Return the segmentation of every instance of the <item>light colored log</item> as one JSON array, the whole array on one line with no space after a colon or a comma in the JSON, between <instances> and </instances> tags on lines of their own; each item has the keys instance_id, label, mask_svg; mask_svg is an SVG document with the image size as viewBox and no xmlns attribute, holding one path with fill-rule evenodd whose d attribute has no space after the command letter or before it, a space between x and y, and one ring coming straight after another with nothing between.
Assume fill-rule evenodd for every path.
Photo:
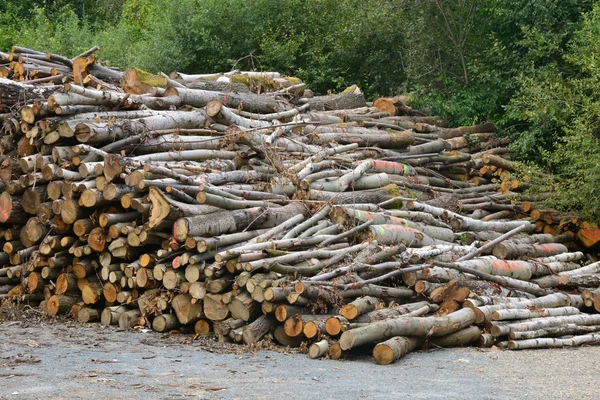
<instances>
[{"instance_id":1,"label":"light colored log","mask_svg":"<svg viewBox=\"0 0 600 400\"><path fill-rule=\"evenodd\" d=\"M343 333L340 339L340 344L343 350L347 350L364 344L396 336L401 336L405 335L416 336L424 335L441 336L449 334L471 325L475 322L475 313L470 309L463 309L442 317L427 317L423 318L403 317L372 323L365 327L349 330Z\"/></svg>"}]
</instances>

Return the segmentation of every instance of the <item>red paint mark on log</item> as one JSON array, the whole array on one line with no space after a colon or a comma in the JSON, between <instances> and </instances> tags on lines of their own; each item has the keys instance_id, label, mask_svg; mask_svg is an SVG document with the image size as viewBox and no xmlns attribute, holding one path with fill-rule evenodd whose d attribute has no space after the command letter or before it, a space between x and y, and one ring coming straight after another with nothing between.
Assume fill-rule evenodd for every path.
<instances>
[{"instance_id":1,"label":"red paint mark on log","mask_svg":"<svg viewBox=\"0 0 600 400\"><path fill-rule=\"evenodd\" d=\"M0 199L0 222L4 223L5 222L10 218L10 215L13 207L12 206L12 202Z\"/></svg>"},{"instance_id":2,"label":"red paint mark on log","mask_svg":"<svg viewBox=\"0 0 600 400\"><path fill-rule=\"evenodd\" d=\"M600 229L580 229L577 234L578 239L587 247L591 247L600 242Z\"/></svg>"}]
</instances>

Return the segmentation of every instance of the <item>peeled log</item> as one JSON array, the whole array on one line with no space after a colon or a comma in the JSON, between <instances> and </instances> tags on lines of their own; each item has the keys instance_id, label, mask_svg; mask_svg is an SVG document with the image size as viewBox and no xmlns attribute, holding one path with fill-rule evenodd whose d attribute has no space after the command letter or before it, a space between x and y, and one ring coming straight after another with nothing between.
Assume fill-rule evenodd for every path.
<instances>
[{"instance_id":1,"label":"peeled log","mask_svg":"<svg viewBox=\"0 0 600 400\"><path fill-rule=\"evenodd\" d=\"M382 340L396 336L442 336L455 332L468 326L475 322L475 312L471 309L462 309L443 317L426 317L422 318L406 317L401 317L394 319L376 322L360 328L349 330L343 333L340 339L340 343L342 350L348 350L354 347L373 342Z\"/></svg>"}]
</instances>

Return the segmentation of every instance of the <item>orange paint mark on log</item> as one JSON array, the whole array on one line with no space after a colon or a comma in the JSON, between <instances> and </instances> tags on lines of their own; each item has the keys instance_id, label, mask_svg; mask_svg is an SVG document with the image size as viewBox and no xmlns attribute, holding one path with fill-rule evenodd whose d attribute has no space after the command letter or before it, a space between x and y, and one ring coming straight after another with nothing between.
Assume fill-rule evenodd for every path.
<instances>
[{"instance_id":1,"label":"orange paint mark on log","mask_svg":"<svg viewBox=\"0 0 600 400\"><path fill-rule=\"evenodd\" d=\"M376 219L379 216L377 215L367 211L355 210L355 217L361 221L367 222L368 221Z\"/></svg>"},{"instance_id":2,"label":"orange paint mark on log","mask_svg":"<svg viewBox=\"0 0 600 400\"><path fill-rule=\"evenodd\" d=\"M561 253L562 249L558 247L562 247L555 243L549 243L547 244L539 244L538 247L538 252L539 256L550 256Z\"/></svg>"},{"instance_id":3,"label":"orange paint mark on log","mask_svg":"<svg viewBox=\"0 0 600 400\"><path fill-rule=\"evenodd\" d=\"M389 173L394 174L404 175L408 172L408 168L405 164L388 161L376 160L369 160L372 164L372 168L381 172Z\"/></svg>"},{"instance_id":4,"label":"orange paint mark on log","mask_svg":"<svg viewBox=\"0 0 600 400\"><path fill-rule=\"evenodd\" d=\"M580 229L577 233L578 239L583 243L585 247L591 247L597 244L600 240L600 229Z\"/></svg>"},{"instance_id":5,"label":"orange paint mark on log","mask_svg":"<svg viewBox=\"0 0 600 400\"><path fill-rule=\"evenodd\" d=\"M508 274L512 269L512 271L517 270L522 271L525 269L523 264L519 261L492 260L489 261L494 271L504 271Z\"/></svg>"},{"instance_id":6,"label":"orange paint mark on log","mask_svg":"<svg viewBox=\"0 0 600 400\"><path fill-rule=\"evenodd\" d=\"M419 323L419 329L416 336L420 336L423 332L424 330L424 326L421 318L417 318Z\"/></svg>"},{"instance_id":7,"label":"orange paint mark on log","mask_svg":"<svg viewBox=\"0 0 600 400\"><path fill-rule=\"evenodd\" d=\"M389 220L395 224L404 226L408 226L408 224L406 220L404 219L392 216L388 216Z\"/></svg>"},{"instance_id":8,"label":"orange paint mark on log","mask_svg":"<svg viewBox=\"0 0 600 400\"><path fill-rule=\"evenodd\" d=\"M10 217L11 212L13 207L12 206L12 202L11 202L4 200L0 200L0 222L6 222Z\"/></svg>"}]
</instances>

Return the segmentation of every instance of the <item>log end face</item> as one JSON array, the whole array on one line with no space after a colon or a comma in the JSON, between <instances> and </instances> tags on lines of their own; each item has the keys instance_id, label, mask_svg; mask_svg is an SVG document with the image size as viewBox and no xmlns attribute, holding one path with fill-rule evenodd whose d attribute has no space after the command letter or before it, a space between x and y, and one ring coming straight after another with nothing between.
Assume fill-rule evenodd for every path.
<instances>
[{"instance_id":1,"label":"log end face","mask_svg":"<svg viewBox=\"0 0 600 400\"><path fill-rule=\"evenodd\" d=\"M348 305L343 306L340 311L339 314L349 320L351 320L355 319L358 315L358 310L356 306L351 304L346 304Z\"/></svg>"},{"instance_id":2,"label":"log end face","mask_svg":"<svg viewBox=\"0 0 600 400\"><path fill-rule=\"evenodd\" d=\"M305 325L303 329L304 336L309 339L316 337L318 333L318 329L317 324L313 321L311 321L306 324Z\"/></svg>"},{"instance_id":3,"label":"log end face","mask_svg":"<svg viewBox=\"0 0 600 400\"><path fill-rule=\"evenodd\" d=\"M373 351L373 356L378 365L388 365L394 362L394 353L392 349L386 344L381 343L376 345Z\"/></svg>"},{"instance_id":4,"label":"log end face","mask_svg":"<svg viewBox=\"0 0 600 400\"><path fill-rule=\"evenodd\" d=\"M352 330L350 330L343 333L342 334L340 338L339 343L341 350L348 350L352 348L355 342L354 333L353 335Z\"/></svg>"},{"instance_id":5,"label":"log end face","mask_svg":"<svg viewBox=\"0 0 600 400\"><path fill-rule=\"evenodd\" d=\"M53 295L48 299L47 306L47 310L50 315L57 315L59 309L60 301L57 295Z\"/></svg>"},{"instance_id":6,"label":"log end face","mask_svg":"<svg viewBox=\"0 0 600 400\"><path fill-rule=\"evenodd\" d=\"M212 118L219 114L223 106L221 102L217 100L211 100L206 106L206 112L208 116Z\"/></svg>"},{"instance_id":7,"label":"log end face","mask_svg":"<svg viewBox=\"0 0 600 400\"><path fill-rule=\"evenodd\" d=\"M157 332L164 332L166 327L166 321L164 316L160 315L160 316L155 317L152 323L152 329Z\"/></svg>"},{"instance_id":8,"label":"log end face","mask_svg":"<svg viewBox=\"0 0 600 400\"><path fill-rule=\"evenodd\" d=\"M173 237L179 242L184 242L188 236L189 227L188 226L188 221L184 218L180 218L174 223L173 232Z\"/></svg>"},{"instance_id":9,"label":"log end face","mask_svg":"<svg viewBox=\"0 0 600 400\"><path fill-rule=\"evenodd\" d=\"M3 192L0 196L0 223L4 223L9 220L13 207L12 198L8 192Z\"/></svg>"},{"instance_id":10,"label":"log end face","mask_svg":"<svg viewBox=\"0 0 600 400\"><path fill-rule=\"evenodd\" d=\"M251 345L256 343L256 339L253 332L250 330L252 329L244 328L242 333L242 337L245 344L247 345Z\"/></svg>"}]
</instances>

